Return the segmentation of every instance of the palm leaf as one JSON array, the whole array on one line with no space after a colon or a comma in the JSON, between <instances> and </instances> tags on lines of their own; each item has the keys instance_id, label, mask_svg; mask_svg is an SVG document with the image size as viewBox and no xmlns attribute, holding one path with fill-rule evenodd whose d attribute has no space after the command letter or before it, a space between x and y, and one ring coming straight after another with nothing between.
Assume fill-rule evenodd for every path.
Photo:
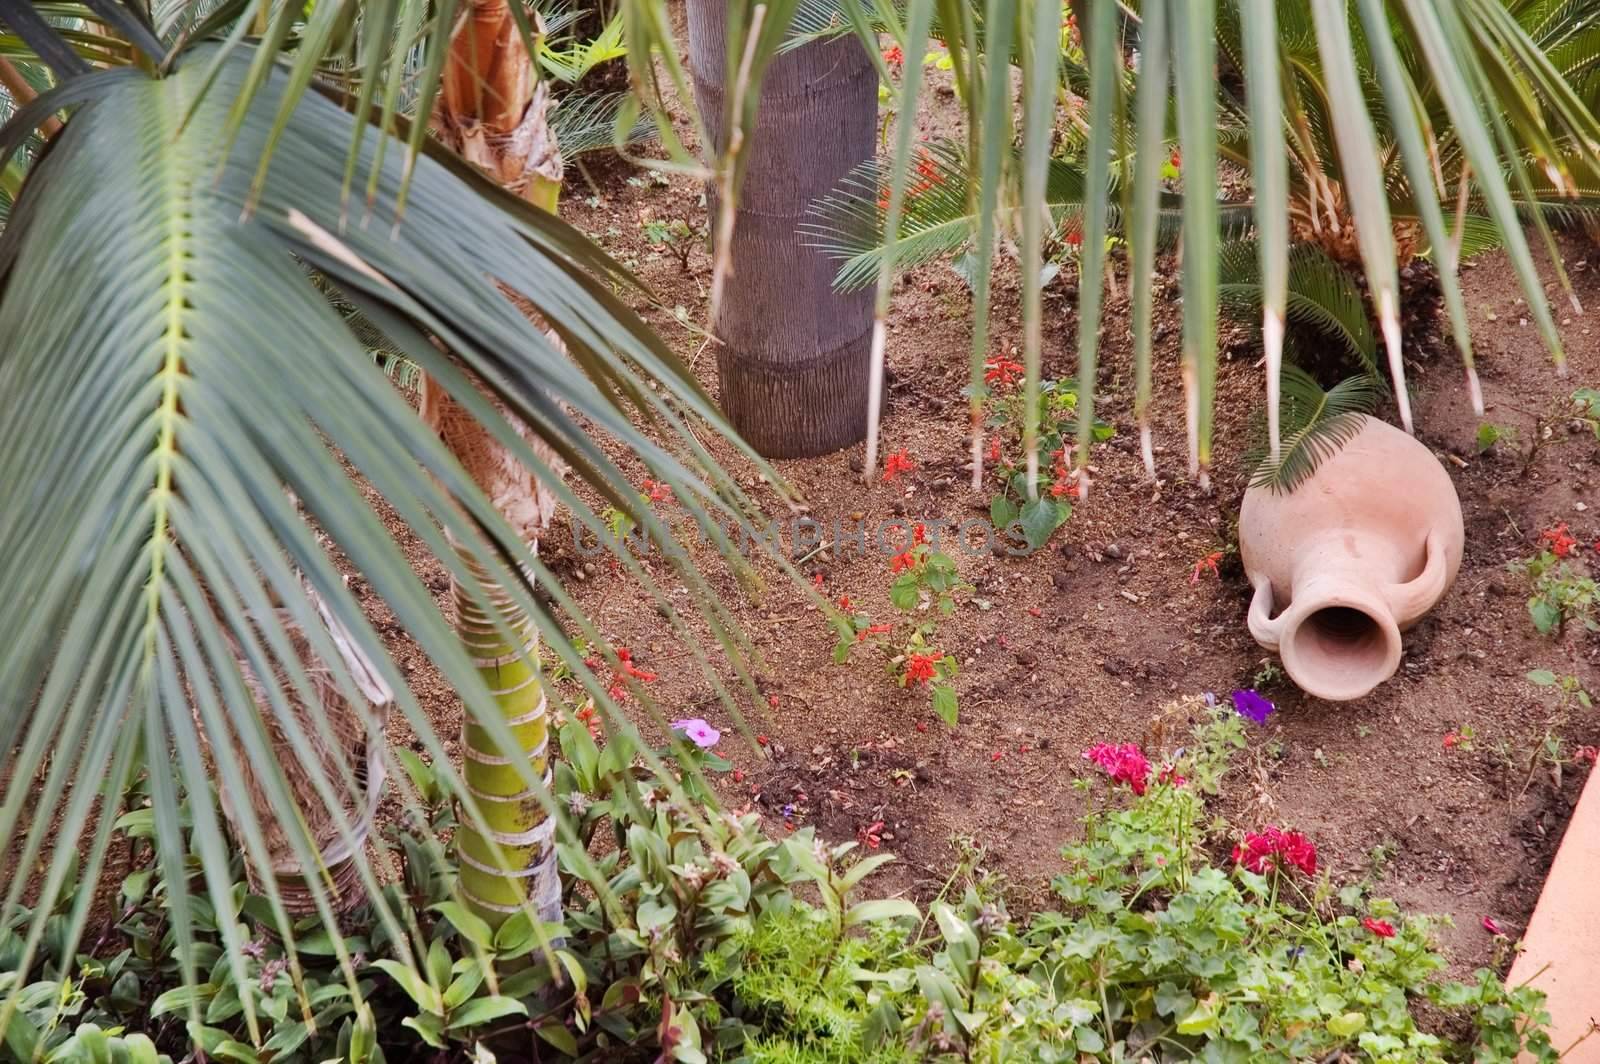
<instances>
[{"instance_id":1,"label":"palm leaf","mask_svg":"<svg viewBox=\"0 0 1600 1064\"><path fill-rule=\"evenodd\" d=\"M617 145L617 123L631 97L625 92L605 93L570 92L559 98L557 106L550 114L550 127L564 156L570 158L593 151L609 149ZM631 123L622 133L621 143L625 148L654 140L655 125L647 119L636 115Z\"/></svg>"},{"instance_id":2,"label":"palm leaf","mask_svg":"<svg viewBox=\"0 0 1600 1064\"><path fill-rule=\"evenodd\" d=\"M955 255L972 245L979 229L982 199L974 192L979 183L962 149L948 140L924 144L912 186L908 192L895 251L895 270L902 271ZM857 290L876 279L883 254L887 180L883 164L871 159L855 167L830 193L813 203L809 213L818 220L801 224L813 247L842 262L834 284L841 291ZM1044 197L1056 234L1082 226L1085 181L1083 170L1068 160L1052 157L1047 166ZM1021 201L1019 154L1008 154L995 199L1008 231L1016 232L1015 216ZM1182 224L1181 197L1161 193L1154 216L1158 245L1169 246L1176 240ZM1218 205L1225 233L1238 235L1250 228L1249 206ZM1108 203L1107 226L1112 232L1121 232L1122 212Z\"/></svg>"},{"instance_id":3,"label":"palm leaf","mask_svg":"<svg viewBox=\"0 0 1600 1064\"><path fill-rule=\"evenodd\" d=\"M0 593L30 606L0 618L0 704L28 710L0 715L0 749L16 752L0 804L0 848L29 868L54 838L90 839L89 863L101 860L109 833L95 829L137 755L151 758L158 819L173 823L178 802L209 803L208 766L186 743L197 719L221 778L237 780L245 757L304 868L319 861L264 727L272 719L346 842L357 839L346 801L359 781L318 761L330 738L328 720L289 711L320 704L289 629L301 631L345 697L360 699L359 683L328 634L330 618L375 670L471 819L478 816L428 719L307 520L366 578L462 697L467 712L504 751L518 749L472 662L344 466L347 461L474 595L484 587L445 541L446 529L536 621L546 646L586 677L566 630L519 576L524 566L551 587L568 623L595 634L512 528L388 383L299 262L308 264L471 411L593 529L603 525L478 392L465 368L596 491L664 541L668 534L583 424L628 446L703 521L742 512L705 484L729 484L688 430L685 417L728 431L696 381L610 290L630 280L568 226L488 187L457 161L416 160L408 216L396 217L407 169L396 151L377 163L375 138L366 136L357 172L375 171L378 194L368 220L342 228L343 158L356 122L321 96L305 96L280 128L274 106L288 77L274 65L240 123L234 153L217 157L253 58L243 47L217 64L214 91L194 103L217 51L193 51L162 81L130 69L95 70L35 102L0 134L0 167L39 116L75 104L72 119L34 169L0 242L0 419L8 426L0 466L12 503L0 517ZM230 847L197 810L198 852L219 910ZM240 822L241 847L274 897L261 823ZM563 339L572 362L497 288L506 278ZM693 569L680 570L719 637L732 626ZM182 874L168 876L178 942L189 934ZM75 847L56 846L47 866L45 888L61 883ZM259 185L254 164L274 136L279 163ZM28 877L7 882L0 923L6 924ZM664 434L657 443L625 416L630 402ZM632 728L597 683L592 691L626 735ZM332 918L327 887L308 883L324 920ZM24 950L34 953L45 913L31 923ZM153 766L169 748L178 755L172 775ZM398 942L405 937L380 902L376 910ZM368 893L378 886L364 860L357 862ZM445 358L428 339L436 336L460 363ZM0 1029L14 1002L0 999Z\"/></svg>"},{"instance_id":4,"label":"palm leaf","mask_svg":"<svg viewBox=\"0 0 1600 1064\"><path fill-rule=\"evenodd\" d=\"M1359 433L1377 398L1373 375L1350 377L1325 392L1310 375L1293 364L1285 364L1282 377L1281 420L1281 453L1276 461L1271 456L1264 416L1257 422L1256 442L1245 458L1252 471L1250 486L1282 493L1292 492L1316 471L1316 467Z\"/></svg>"},{"instance_id":5,"label":"palm leaf","mask_svg":"<svg viewBox=\"0 0 1600 1064\"><path fill-rule=\"evenodd\" d=\"M1337 344L1370 375L1381 376L1367 302L1350 273L1315 245L1301 244L1289 252L1285 291L1286 320L1313 329ZM1261 311L1264 293L1255 241L1237 241L1224 244L1218 253L1219 299L1222 307L1242 317L1253 318Z\"/></svg>"}]
</instances>

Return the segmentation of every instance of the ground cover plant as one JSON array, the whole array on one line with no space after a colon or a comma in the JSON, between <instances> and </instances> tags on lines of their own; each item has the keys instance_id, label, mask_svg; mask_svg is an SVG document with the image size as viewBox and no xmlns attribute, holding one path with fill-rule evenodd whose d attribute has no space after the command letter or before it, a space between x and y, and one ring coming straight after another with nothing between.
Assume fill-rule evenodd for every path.
<instances>
[{"instance_id":1,"label":"ground cover plant","mask_svg":"<svg viewBox=\"0 0 1600 1064\"><path fill-rule=\"evenodd\" d=\"M1206 803L1230 783L1248 720L1264 724L1273 707L1254 692L1238 691L1229 706L1192 697L1163 709L1176 726L1194 722L1170 760L1151 762L1134 742L1088 748L1078 786L1092 797L1081 840L1065 848L1051 906L1026 918L1008 913L995 882L960 868L927 907L873 893L871 875L893 858L826 844L809 829L770 839L752 816L708 815L631 759L624 740L596 743L581 721L565 724L556 792L579 840L609 839L603 891L589 893L581 866L564 862L562 921L544 929L556 951L541 960L539 933L521 916L494 929L455 900L456 864L433 834L396 824L386 845L403 872L385 891L422 969L414 972L391 935L362 908L328 931L307 923L292 952L273 934L267 899L237 882L219 911L198 902L191 944L179 945L170 911L172 893L154 857L154 812L143 782L124 793L116 833L130 869L81 953L58 930L94 884L69 878L57 900L41 899L51 929L44 952L22 967L23 912L0 935L0 955L20 1006L0 1051L5 1061L179 1060L192 1041L214 1060L410 1060L437 1049L439 1059L824 1061L1218 1059L1294 1061L1345 1050L1388 1061L1557 1059L1538 1025L1540 993L1505 987L1487 970L1462 983L1441 978L1432 918L1404 913L1361 883L1337 883L1319 866L1314 839L1270 824L1228 825ZM455 828L446 788L421 758L406 757L407 772L435 832ZM246 941L244 971L228 965L221 928L233 924ZM691 797L706 762L694 744L677 781ZM205 980L186 987L177 950L189 949ZM1435 1009L1419 1026L1417 1003Z\"/></svg>"}]
</instances>

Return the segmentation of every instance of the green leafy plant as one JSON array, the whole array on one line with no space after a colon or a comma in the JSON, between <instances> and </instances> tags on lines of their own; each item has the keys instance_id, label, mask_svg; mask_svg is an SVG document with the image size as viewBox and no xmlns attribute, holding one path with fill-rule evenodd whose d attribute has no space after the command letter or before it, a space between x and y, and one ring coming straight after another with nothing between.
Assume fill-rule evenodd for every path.
<instances>
[{"instance_id":1,"label":"green leafy plant","mask_svg":"<svg viewBox=\"0 0 1600 1064\"><path fill-rule=\"evenodd\" d=\"M1542 634L1561 634L1569 621L1578 621L1589 631L1600 631L1600 625L1595 618L1595 607L1600 598L1600 589L1593 578L1575 569L1552 550L1545 550L1534 556L1509 563L1508 570L1529 580L1531 592L1527 605L1529 615L1536 629Z\"/></svg>"},{"instance_id":2,"label":"green leafy plant","mask_svg":"<svg viewBox=\"0 0 1600 1064\"><path fill-rule=\"evenodd\" d=\"M1477 450L1481 454L1485 454L1491 451L1501 442L1514 442L1518 432L1512 427L1502 426L1489 421L1484 421L1479 424L1475 437Z\"/></svg>"},{"instance_id":3,"label":"green leafy plant","mask_svg":"<svg viewBox=\"0 0 1600 1064\"><path fill-rule=\"evenodd\" d=\"M1592 388L1581 388L1573 392L1571 398L1579 419L1587 424L1599 441L1600 439L1600 390Z\"/></svg>"},{"instance_id":4,"label":"green leafy plant","mask_svg":"<svg viewBox=\"0 0 1600 1064\"><path fill-rule=\"evenodd\" d=\"M995 395L986 402L985 424L991 431L989 455L998 489L990 502L990 519L997 530L1018 526L1029 549L1037 551L1072 514L1072 500L1080 495L1077 479L1069 466L1079 397L1078 383L1070 378L1041 382L1036 412L1041 453L1050 457L1051 466L1037 475L1038 497L1029 498L1027 465L1015 451L1008 455L1006 446L1023 435L1028 420L1025 390L1009 387L1021 376L1022 366L1001 356L988 364L987 382L998 387ZM1092 433L1092 442L1102 442L1114 436L1114 427L1098 420Z\"/></svg>"}]
</instances>

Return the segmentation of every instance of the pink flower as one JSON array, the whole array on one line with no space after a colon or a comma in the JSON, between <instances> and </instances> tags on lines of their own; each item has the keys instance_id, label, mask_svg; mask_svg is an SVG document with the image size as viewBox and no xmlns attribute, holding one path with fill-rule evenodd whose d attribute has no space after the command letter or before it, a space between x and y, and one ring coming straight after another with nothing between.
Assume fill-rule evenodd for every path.
<instances>
[{"instance_id":1,"label":"pink flower","mask_svg":"<svg viewBox=\"0 0 1600 1064\"><path fill-rule=\"evenodd\" d=\"M720 740L722 733L702 718L690 718L671 721L671 727L676 731L680 731L697 746L702 749L712 749Z\"/></svg>"},{"instance_id":2,"label":"pink flower","mask_svg":"<svg viewBox=\"0 0 1600 1064\"><path fill-rule=\"evenodd\" d=\"M1393 925L1388 922L1369 917L1362 920L1363 927L1376 936L1386 939L1394 937L1396 933Z\"/></svg>"},{"instance_id":3,"label":"pink flower","mask_svg":"<svg viewBox=\"0 0 1600 1064\"><path fill-rule=\"evenodd\" d=\"M1097 765L1116 781L1128 784L1135 794L1141 796L1145 793L1151 766L1137 744L1127 743L1119 746L1102 742L1092 746L1081 755Z\"/></svg>"},{"instance_id":4,"label":"pink flower","mask_svg":"<svg viewBox=\"0 0 1600 1064\"><path fill-rule=\"evenodd\" d=\"M1236 844L1233 850L1233 859L1250 871L1259 874L1284 870L1285 866L1296 868L1309 877L1316 874L1316 847L1300 832L1286 832L1270 826L1258 833L1247 833L1242 844Z\"/></svg>"},{"instance_id":5,"label":"pink flower","mask_svg":"<svg viewBox=\"0 0 1600 1064\"><path fill-rule=\"evenodd\" d=\"M1499 936L1506 936L1506 931L1490 916L1485 916L1482 920L1482 925L1485 930L1494 935Z\"/></svg>"}]
</instances>

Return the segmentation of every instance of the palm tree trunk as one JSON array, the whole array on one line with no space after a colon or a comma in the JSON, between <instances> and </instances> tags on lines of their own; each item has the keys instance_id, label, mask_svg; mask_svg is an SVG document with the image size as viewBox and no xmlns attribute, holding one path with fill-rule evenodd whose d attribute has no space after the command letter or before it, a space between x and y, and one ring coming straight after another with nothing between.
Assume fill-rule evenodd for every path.
<instances>
[{"instance_id":1,"label":"palm tree trunk","mask_svg":"<svg viewBox=\"0 0 1600 1064\"><path fill-rule=\"evenodd\" d=\"M877 76L867 54L852 35L810 43L772 59L762 84L758 124L746 142L748 165L738 202L731 246L732 280L724 292L716 326L722 407L733 425L761 454L771 457L813 456L837 450L864 439L867 425L867 391L873 311L871 290L841 296L831 286L837 265L806 244L798 230L810 203L830 190L853 167L873 155L877 117ZM724 94L734 89L726 77L725 0L688 0L690 66L700 112L712 126L718 152L726 147L728 131L721 128ZM713 188L709 206L713 218L717 210Z\"/></svg>"},{"instance_id":2,"label":"palm tree trunk","mask_svg":"<svg viewBox=\"0 0 1600 1064\"><path fill-rule=\"evenodd\" d=\"M459 557L486 594L481 598L453 579L451 590L461 644L474 660L518 746L506 752L471 718L463 721L464 781L483 815L488 836L464 818L455 835L463 901L494 927L528 903L545 922L560 920L561 901L553 841L554 825L525 781L524 765L548 792L552 776L547 704L539 674L539 637L534 623L469 551L457 545ZM454 30L433 125L440 138L499 184L554 213L562 179L562 157L546 121L550 103L505 0L471 0ZM433 379L423 376L420 412L496 506L536 552L539 533L553 512L555 498ZM509 420L554 470L557 461L515 418Z\"/></svg>"}]
</instances>

